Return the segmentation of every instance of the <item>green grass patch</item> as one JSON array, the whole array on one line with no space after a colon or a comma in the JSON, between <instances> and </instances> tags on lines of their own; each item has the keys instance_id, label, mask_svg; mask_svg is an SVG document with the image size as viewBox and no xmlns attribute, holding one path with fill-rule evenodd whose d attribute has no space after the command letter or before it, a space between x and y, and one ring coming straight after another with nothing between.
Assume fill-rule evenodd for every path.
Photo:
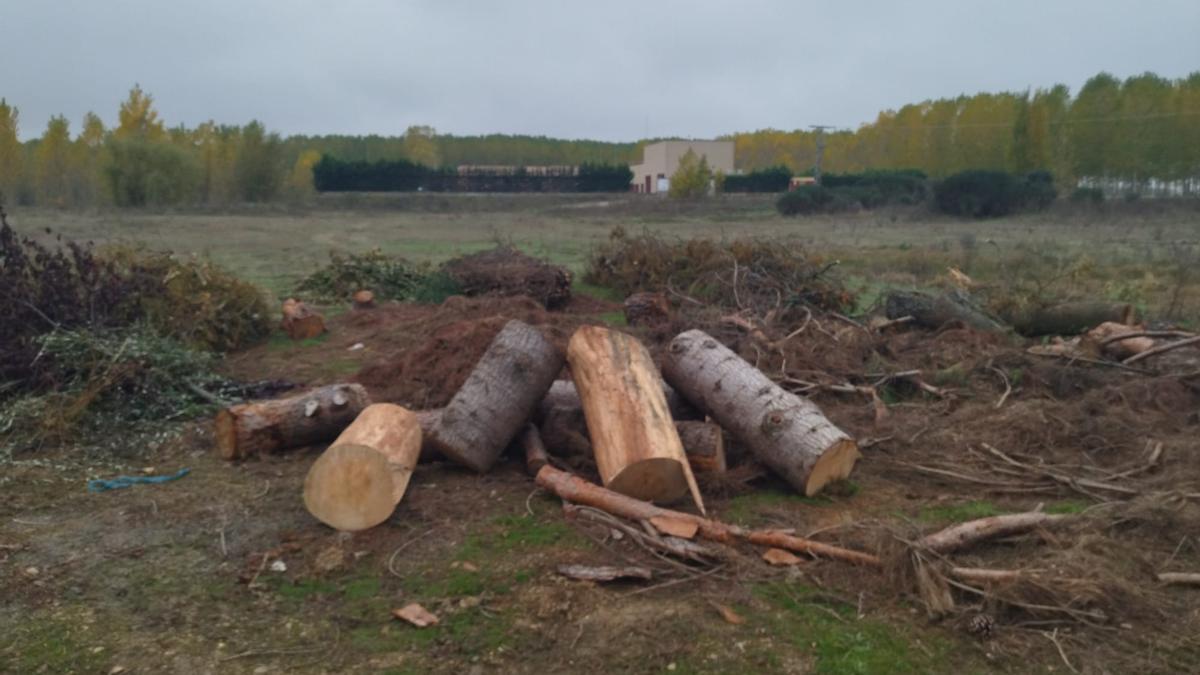
<instances>
[{"instance_id":1,"label":"green grass patch","mask_svg":"<svg viewBox=\"0 0 1200 675\"><path fill-rule=\"evenodd\" d=\"M60 618L38 614L34 614L23 619L6 637L9 644L0 649L0 669L12 668L3 672L24 673L59 673L76 672L80 673L107 672L105 665L109 659L107 651L95 652L96 641L109 633L103 628L85 632L81 627Z\"/></svg>"},{"instance_id":2,"label":"green grass patch","mask_svg":"<svg viewBox=\"0 0 1200 675\"><path fill-rule=\"evenodd\" d=\"M613 302L622 302L624 299L619 292L611 288L599 285L588 283L576 278L572 285L572 292L579 295L589 296L601 300Z\"/></svg>"},{"instance_id":3,"label":"green grass patch","mask_svg":"<svg viewBox=\"0 0 1200 675\"><path fill-rule=\"evenodd\" d=\"M629 325L623 311L615 311L593 315L596 320L608 326L623 327Z\"/></svg>"},{"instance_id":4,"label":"green grass patch","mask_svg":"<svg viewBox=\"0 0 1200 675\"><path fill-rule=\"evenodd\" d=\"M298 348L304 348L318 346L327 340L330 334L327 332L315 337L297 341L290 338L283 331L277 331L272 333L268 341L268 348L272 350L284 350Z\"/></svg>"},{"instance_id":5,"label":"green grass patch","mask_svg":"<svg viewBox=\"0 0 1200 675\"><path fill-rule=\"evenodd\" d=\"M829 496L824 494L813 497L806 497L800 494L771 490L763 490L757 492L732 498L727 503L722 516L724 520L749 526L760 524L765 520L765 511L784 509L805 505L829 505L833 503ZM847 486L842 489L857 491L857 485L850 484L854 487Z\"/></svg>"},{"instance_id":6,"label":"green grass patch","mask_svg":"<svg viewBox=\"0 0 1200 675\"><path fill-rule=\"evenodd\" d=\"M963 672L962 654L953 650L949 642L940 638L916 635L909 629L873 619L859 619L852 605L829 601L815 589L775 582L757 585L754 589L755 595L769 604L775 611L768 616L751 619L767 630L810 654L814 660L812 672L828 675L862 675L885 673ZM913 643L919 639L924 649L919 648Z\"/></svg>"},{"instance_id":7,"label":"green grass patch","mask_svg":"<svg viewBox=\"0 0 1200 675\"><path fill-rule=\"evenodd\" d=\"M922 522L941 524L957 523L1001 514L1003 512L990 502L981 500L976 500L959 504L931 506L922 508L918 517Z\"/></svg>"}]
</instances>

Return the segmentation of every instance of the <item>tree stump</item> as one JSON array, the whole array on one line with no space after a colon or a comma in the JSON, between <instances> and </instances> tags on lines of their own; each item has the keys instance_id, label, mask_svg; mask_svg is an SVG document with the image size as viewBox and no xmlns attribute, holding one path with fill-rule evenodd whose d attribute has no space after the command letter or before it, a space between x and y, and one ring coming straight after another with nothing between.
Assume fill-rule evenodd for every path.
<instances>
[{"instance_id":1,"label":"tree stump","mask_svg":"<svg viewBox=\"0 0 1200 675\"><path fill-rule=\"evenodd\" d=\"M241 459L331 440L350 424L370 403L366 389L357 384L337 384L318 388L302 394L280 399L253 402L232 406L218 413L215 420L215 432L217 447L222 458L229 460Z\"/></svg>"},{"instance_id":2,"label":"tree stump","mask_svg":"<svg viewBox=\"0 0 1200 675\"><path fill-rule=\"evenodd\" d=\"M664 373L669 383L708 414L752 451L759 460L779 474L796 489L809 496L815 495L829 482L847 477L860 455L855 441L826 418L815 404L781 388L760 371L703 331L691 330L675 336L664 364Z\"/></svg>"},{"instance_id":3,"label":"tree stump","mask_svg":"<svg viewBox=\"0 0 1200 675\"><path fill-rule=\"evenodd\" d=\"M284 301L282 308L282 317L281 327L294 341L316 337L326 332L323 317L312 310L305 304L293 298Z\"/></svg>"},{"instance_id":4,"label":"tree stump","mask_svg":"<svg viewBox=\"0 0 1200 675\"><path fill-rule=\"evenodd\" d=\"M629 326L652 325L669 321L670 317L670 306L664 293L658 292L638 292L627 297L623 303L624 315Z\"/></svg>"},{"instance_id":5,"label":"tree stump","mask_svg":"<svg viewBox=\"0 0 1200 675\"><path fill-rule=\"evenodd\" d=\"M354 293L352 297L353 304L353 308L359 310L366 309L370 309L375 307L374 295L372 291L366 289L362 289Z\"/></svg>"},{"instance_id":6,"label":"tree stump","mask_svg":"<svg viewBox=\"0 0 1200 675\"><path fill-rule=\"evenodd\" d=\"M647 350L632 336L597 326L585 326L578 329L569 341L567 358L581 401L598 469L604 485L614 491L648 501L673 502L690 493L702 513L704 506L671 416L660 384L661 378Z\"/></svg>"},{"instance_id":7,"label":"tree stump","mask_svg":"<svg viewBox=\"0 0 1200 675\"><path fill-rule=\"evenodd\" d=\"M512 320L496 336L464 384L444 409L429 435L429 441L443 456L479 472L485 472L493 466L504 449L533 415L539 403L563 365L563 355L534 328L520 321Z\"/></svg>"},{"instance_id":8,"label":"tree stump","mask_svg":"<svg viewBox=\"0 0 1200 675\"><path fill-rule=\"evenodd\" d=\"M368 406L338 437L312 466L305 480L304 493L305 506L312 515L325 524L342 531L357 531L370 528L387 520L403 497L418 459L422 442L422 434L417 415L400 406L383 403Z\"/></svg>"}]
</instances>

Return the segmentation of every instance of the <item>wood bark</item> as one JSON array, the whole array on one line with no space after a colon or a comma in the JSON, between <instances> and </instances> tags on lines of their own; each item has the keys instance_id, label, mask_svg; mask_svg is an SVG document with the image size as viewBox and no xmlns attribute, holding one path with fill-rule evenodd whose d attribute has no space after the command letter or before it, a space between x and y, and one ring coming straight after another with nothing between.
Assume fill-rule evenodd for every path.
<instances>
[{"instance_id":1,"label":"wood bark","mask_svg":"<svg viewBox=\"0 0 1200 675\"><path fill-rule=\"evenodd\" d=\"M1019 334L1032 337L1046 335L1075 335L1083 333L1106 322L1128 325L1135 323L1136 313L1135 309L1130 303L1088 302L1073 302L1043 307L1037 307L1014 313L1006 318Z\"/></svg>"},{"instance_id":2,"label":"wood bark","mask_svg":"<svg viewBox=\"0 0 1200 675\"><path fill-rule=\"evenodd\" d=\"M281 327L294 341L316 337L326 332L323 317L301 302L289 297L282 305L282 318Z\"/></svg>"},{"instance_id":3,"label":"wood bark","mask_svg":"<svg viewBox=\"0 0 1200 675\"><path fill-rule=\"evenodd\" d=\"M912 317L912 323L930 329L937 329L948 323L960 322L976 329L993 332L1008 332L1007 328L975 306L966 294L958 290L936 296L918 292L893 291L887 295L885 303L885 312L888 319L896 320L906 317Z\"/></svg>"},{"instance_id":4,"label":"wood bark","mask_svg":"<svg viewBox=\"0 0 1200 675\"><path fill-rule=\"evenodd\" d=\"M520 321L512 320L497 335L468 378L446 407L429 435L430 442L445 457L479 472L485 472L493 466L504 449L531 417L563 365L563 355L534 328Z\"/></svg>"},{"instance_id":5,"label":"wood bark","mask_svg":"<svg viewBox=\"0 0 1200 675\"><path fill-rule=\"evenodd\" d=\"M332 440L371 403L366 390L359 384L337 384L323 387L301 394L280 399L252 402L233 406L219 412L215 421L216 442L221 457L228 460L242 459Z\"/></svg>"},{"instance_id":6,"label":"wood bark","mask_svg":"<svg viewBox=\"0 0 1200 675\"><path fill-rule=\"evenodd\" d=\"M809 496L815 495L829 482L847 477L860 455L855 441L826 418L815 404L781 388L760 371L703 331L691 330L678 335L672 342L664 366L664 374L669 383L714 419L726 430L751 450L760 461L779 474L797 490Z\"/></svg>"},{"instance_id":7,"label":"wood bark","mask_svg":"<svg viewBox=\"0 0 1200 675\"><path fill-rule=\"evenodd\" d=\"M631 295L625 299L623 305L624 315L628 324L632 326L652 325L665 322L670 320L670 306L664 293L658 292L639 292Z\"/></svg>"},{"instance_id":8,"label":"wood bark","mask_svg":"<svg viewBox=\"0 0 1200 675\"><path fill-rule=\"evenodd\" d=\"M536 478L537 484L569 502L592 507L613 515L635 521L648 521L657 516L694 522L700 537L713 541L729 544L739 540L806 554L819 558L829 558L863 566L882 567L881 559L877 556L795 536L776 531L751 531L701 516L668 509L612 491L591 483L569 473L548 465L540 470Z\"/></svg>"},{"instance_id":9,"label":"wood bark","mask_svg":"<svg viewBox=\"0 0 1200 675\"><path fill-rule=\"evenodd\" d=\"M370 528L387 520L403 497L418 459L422 442L422 434L417 415L398 405L383 403L368 406L338 437L313 465L306 477L303 496L306 508L314 517L333 528L344 531L358 531Z\"/></svg>"},{"instance_id":10,"label":"wood bark","mask_svg":"<svg viewBox=\"0 0 1200 675\"><path fill-rule=\"evenodd\" d=\"M519 443L524 452L526 470L531 476L535 476L542 467L549 463L549 458L537 427L529 423L519 438Z\"/></svg>"},{"instance_id":11,"label":"wood bark","mask_svg":"<svg viewBox=\"0 0 1200 675\"><path fill-rule=\"evenodd\" d=\"M680 436L687 459L693 470L698 473L725 473L727 466L723 431L720 426L712 422L690 421L678 421L674 424Z\"/></svg>"},{"instance_id":12,"label":"wood bark","mask_svg":"<svg viewBox=\"0 0 1200 675\"><path fill-rule=\"evenodd\" d=\"M642 344L630 335L598 326L584 326L576 330L568 345L567 358L582 404L598 470L605 487L640 499L671 503L690 493L702 513L704 506L660 385L661 378L649 353Z\"/></svg>"}]
</instances>

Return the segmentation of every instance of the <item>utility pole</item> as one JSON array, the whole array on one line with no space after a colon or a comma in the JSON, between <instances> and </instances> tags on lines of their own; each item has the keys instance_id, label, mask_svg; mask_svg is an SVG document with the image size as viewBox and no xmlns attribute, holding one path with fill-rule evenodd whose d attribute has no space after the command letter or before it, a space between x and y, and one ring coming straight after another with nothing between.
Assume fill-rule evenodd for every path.
<instances>
[{"instance_id":1,"label":"utility pole","mask_svg":"<svg viewBox=\"0 0 1200 675\"><path fill-rule=\"evenodd\" d=\"M821 184L821 167L825 145L824 129L835 129L830 125L809 125L809 128L815 131L815 137L817 153L814 168L814 177L817 184Z\"/></svg>"}]
</instances>

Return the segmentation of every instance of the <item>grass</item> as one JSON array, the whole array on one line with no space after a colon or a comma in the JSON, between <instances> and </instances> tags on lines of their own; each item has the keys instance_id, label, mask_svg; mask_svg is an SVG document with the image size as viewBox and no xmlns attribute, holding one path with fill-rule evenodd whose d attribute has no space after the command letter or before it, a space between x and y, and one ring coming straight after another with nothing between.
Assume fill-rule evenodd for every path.
<instances>
[{"instance_id":1,"label":"grass","mask_svg":"<svg viewBox=\"0 0 1200 675\"><path fill-rule=\"evenodd\" d=\"M915 634L915 630L874 619L857 617L855 606L831 600L816 589L779 582L755 585L754 594L773 608L773 613L758 620L765 629L789 641L812 658L812 672L827 675L865 675L879 673L967 673L963 661L970 660L946 640L932 636Z\"/></svg>"},{"instance_id":2,"label":"grass","mask_svg":"<svg viewBox=\"0 0 1200 675\"><path fill-rule=\"evenodd\" d=\"M999 515L1003 512L995 505L987 501L980 500L956 504L933 506L928 506L921 509L918 518L922 522L934 524L948 524L968 521L991 516Z\"/></svg>"},{"instance_id":3,"label":"grass","mask_svg":"<svg viewBox=\"0 0 1200 675\"><path fill-rule=\"evenodd\" d=\"M0 650L0 671L16 673L108 672L105 666L109 660L106 648L95 643L103 641L105 630L79 622L67 620L61 616L38 613L23 617L14 631L5 638L9 644Z\"/></svg>"},{"instance_id":4,"label":"grass","mask_svg":"<svg viewBox=\"0 0 1200 675\"><path fill-rule=\"evenodd\" d=\"M826 505L834 504L829 493L809 498L798 493L768 489L764 489L752 493L738 496L729 500L721 517L724 520L746 526L754 526L764 523L768 517L767 511L785 511L799 506ZM837 495L852 496L858 489L853 483L834 490Z\"/></svg>"}]
</instances>

